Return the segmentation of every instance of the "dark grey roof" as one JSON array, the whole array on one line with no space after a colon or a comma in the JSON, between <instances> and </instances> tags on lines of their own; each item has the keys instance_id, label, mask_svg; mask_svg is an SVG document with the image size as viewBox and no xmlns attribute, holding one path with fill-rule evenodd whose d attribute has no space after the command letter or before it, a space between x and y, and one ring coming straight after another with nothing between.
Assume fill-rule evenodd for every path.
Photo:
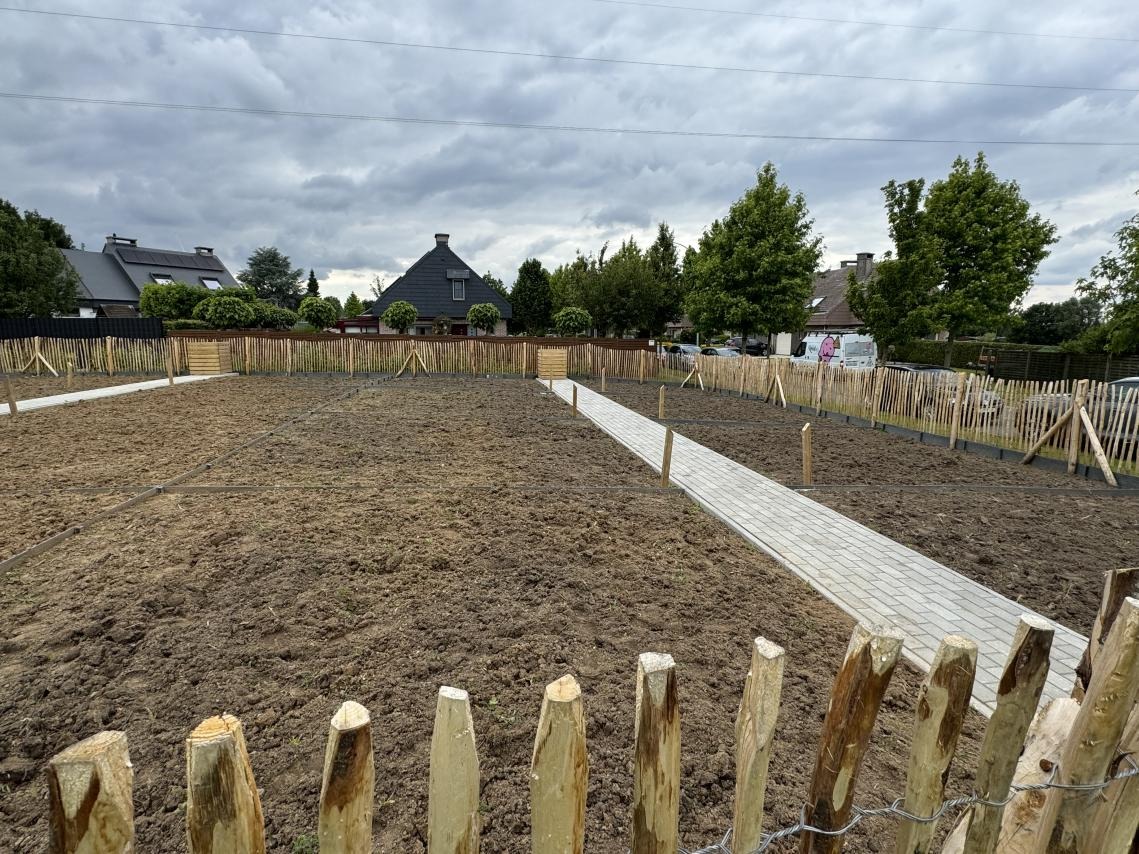
<instances>
[{"instance_id":1,"label":"dark grey roof","mask_svg":"<svg viewBox=\"0 0 1139 854\"><path fill-rule=\"evenodd\" d=\"M436 246L408 269L406 273L385 289L379 298L365 314L379 317L393 301L404 300L415 306L420 318L449 317L456 320L465 318L472 304L491 303L498 307L504 319L512 318L511 306L474 271L451 250L448 244L437 242ZM451 280L447 276L450 270L469 270L463 300L454 300Z\"/></svg>"},{"instance_id":2,"label":"dark grey roof","mask_svg":"<svg viewBox=\"0 0 1139 854\"><path fill-rule=\"evenodd\" d=\"M237 282L217 256L211 254L203 255L193 252L185 252L107 243L102 254L115 258L138 290L154 281L153 274L168 275L176 281L201 285L201 278L217 278L223 288L239 286Z\"/></svg>"},{"instance_id":3,"label":"dark grey roof","mask_svg":"<svg viewBox=\"0 0 1139 854\"><path fill-rule=\"evenodd\" d=\"M839 268L821 272L816 275L814 291L814 298L823 300L815 309L807 322L807 329L855 329L861 325L861 321L852 311L846 297L850 276L853 272L859 280L864 280L873 274L874 263L871 256L866 258L861 268L850 262ZM870 253L860 253L865 257Z\"/></svg>"},{"instance_id":4,"label":"dark grey roof","mask_svg":"<svg viewBox=\"0 0 1139 854\"><path fill-rule=\"evenodd\" d=\"M97 303L113 301L124 302L137 302L140 294L122 268L112 256L103 253L62 248L61 252L80 278L80 299Z\"/></svg>"}]
</instances>

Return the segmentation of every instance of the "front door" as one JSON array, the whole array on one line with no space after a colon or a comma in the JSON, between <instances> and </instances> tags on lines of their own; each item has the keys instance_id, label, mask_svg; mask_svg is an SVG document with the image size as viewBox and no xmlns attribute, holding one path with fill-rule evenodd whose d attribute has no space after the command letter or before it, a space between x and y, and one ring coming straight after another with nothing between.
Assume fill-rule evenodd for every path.
<instances>
[{"instance_id":1,"label":"front door","mask_svg":"<svg viewBox=\"0 0 1139 854\"><path fill-rule=\"evenodd\" d=\"M453 324L450 333L453 336L468 336L468 324L462 323L464 324Z\"/></svg>"}]
</instances>

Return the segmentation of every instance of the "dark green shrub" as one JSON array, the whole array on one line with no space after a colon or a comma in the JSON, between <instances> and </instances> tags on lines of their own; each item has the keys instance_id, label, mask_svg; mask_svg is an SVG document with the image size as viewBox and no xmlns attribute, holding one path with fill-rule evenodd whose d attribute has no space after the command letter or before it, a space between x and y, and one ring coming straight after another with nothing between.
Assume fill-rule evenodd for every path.
<instances>
[{"instance_id":1,"label":"dark green shrub","mask_svg":"<svg viewBox=\"0 0 1139 854\"><path fill-rule=\"evenodd\" d=\"M236 329L249 328L254 325L255 317L253 308L247 303L236 297L221 295L215 295L203 300L196 305L193 311L193 318L207 322L212 328L221 329Z\"/></svg>"},{"instance_id":2,"label":"dark green shrub","mask_svg":"<svg viewBox=\"0 0 1139 854\"><path fill-rule=\"evenodd\" d=\"M159 317L168 320L191 318L195 307L202 301L210 297L211 292L204 287L178 282L168 284L148 284L143 287L140 297L140 312L145 316Z\"/></svg>"}]
</instances>

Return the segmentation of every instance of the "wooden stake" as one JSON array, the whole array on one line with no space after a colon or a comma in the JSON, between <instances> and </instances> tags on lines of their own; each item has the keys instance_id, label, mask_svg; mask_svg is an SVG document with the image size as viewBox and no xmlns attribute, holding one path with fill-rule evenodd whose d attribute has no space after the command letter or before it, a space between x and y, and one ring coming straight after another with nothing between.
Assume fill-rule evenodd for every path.
<instances>
[{"instance_id":1,"label":"wooden stake","mask_svg":"<svg viewBox=\"0 0 1139 854\"><path fill-rule=\"evenodd\" d=\"M133 854L135 840L132 798L133 775L125 732L103 731L73 745L52 758L47 767L50 826L50 851L54 854Z\"/></svg>"},{"instance_id":2,"label":"wooden stake","mask_svg":"<svg viewBox=\"0 0 1139 854\"><path fill-rule=\"evenodd\" d=\"M876 428L881 406L881 401L883 390L886 369L882 367L876 367L873 386L873 398L871 402L870 428Z\"/></svg>"},{"instance_id":3,"label":"wooden stake","mask_svg":"<svg viewBox=\"0 0 1139 854\"><path fill-rule=\"evenodd\" d=\"M955 394L952 405L951 428L950 427L949 447L951 451L956 448L957 441L961 423L962 414L964 406L965 386L966 376L962 373L958 373Z\"/></svg>"},{"instance_id":4,"label":"wooden stake","mask_svg":"<svg viewBox=\"0 0 1139 854\"><path fill-rule=\"evenodd\" d=\"M321 854L369 854L373 850L372 827L375 776L370 715L365 707L352 701L344 702L331 719L325 757L320 800L318 831Z\"/></svg>"},{"instance_id":5,"label":"wooden stake","mask_svg":"<svg viewBox=\"0 0 1139 854\"><path fill-rule=\"evenodd\" d=\"M943 639L919 692L906 784L904 808L909 813L920 816L931 816L941 807L944 794L944 785L964 720L968 710L976 668L977 644L956 634ZM901 821L897 832L895 849L898 854L930 854L936 823Z\"/></svg>"},{"instance_id":6,"label":"wooden stake","mask_svg":"<svg viewBox=\"0 0 1139 854\"><path fill-rule=\"evenodd\" d=\"M407 369L411 364L414 353L409 353L398 372L396 374L394 378L398 379Z\"/></svg>"},{"instance_id":7,"label":"wooden stake","mask_svg":"<svg viewBox=\"0 0 1139 854\"><path fill-rule=\"evenodd\" d=\"M1067 473L1070 475L1075 473L1077 464L1080 444L1080 437L1082 422L1078 416L1079 411L1084 405L1087 396L1088 380L1084 379L1078 381L1072 407L1071 428L1069 432L1069 440L1067 464Z\"/></svg>"},{"instance_id":8,"label":"wooden stake","mask_svg":"<svg viewBox=\"0 0 1139 854\"><path fill-rule=\"evenodd\" d=\"M1080 701L1084 698L1096 660L1099 656L1106 639L1124 601L1127 597L1136 596L1136 592L1139 588L1139 566L1108 571L1104 573L1104 587L1099 608L1089 638L1089 642L1076 669L1076 678L1072 693L1072 697Z\"/></svg>"},{"instance_id":9,"label":"wooden stake","mask_svg":"<svg viewBox=\"0 0 1139 854\"><path fill-rule=\"evenodd\" d=\"M114 376L114 361L112 340L112 336L107 336L105 340L106 366L108 376Z\"/></svg>"},{"instance_id":10,"label":"wooden stake","mask_svg":"<svg viewBox=\"0 0 1139 854\"><path fill-rule=\"evenodd\" d=\"M740 377L739 390L739 395L742 399L744 395L745 383L749 357L744 353L741 357Z\"/></svg>"},{"instance_id":11,"label":"wooden stake","mask_svg":"<svg viewBox=\"0 0 1139 854\"><path fill-rule=\"evenodd\" d=\"M291 338L286 341L286 376L291 376L293 372L294 341Z\"/></svg>"},{"instance_id":12,"label":"wooden stake","mask_svg":"<svg viewBox=\"0 0 1139 854\"><path fill-rule=\"evenodd\" d=\"M252 338L249 336L244 336L244 363L245 373L247 376L251 374L252 360Z\"/></svg>"},{"instance_id":13,"label":"wooden stake","mask_svg":"<svg viewBox=\"0 0 1139 854\"><path fill-rule=\"evenodd\" d=\"M548 387L551 394L554 390L554 381L552 377L548 380Z\"/></svg>"},{"instance_id":14,"label":"wooden stake","mask_svg":"<svg viewBox=\"0 0 1139 854\"><path fill-rule=\"evenodd\" d=\"M673 431L671 427L667 427L665 435L663 456L661 470L661 488L668 488L670 483L670 477L671 459L673 444Z\"/></svg>"},{"instance_id":15,"label":"wooden stake","mask_svg":"<svg viewBox=\"0 0 1139 854\"><path fill-rule=\"evenodd\" d=\"M1002 801L1007 798L1017 762L1046 680L1054 629L1051 623L1036 615L1022 615L1015 633L1005 668L998 686L996 706L983 738L974 788L977 796L990 801ZM1004 808L976 804L969 815L964 848L965 854L992 854L996 849Z\"/></svg>"},{"instance_id":16,"label":"wooden stake","mask_svg":"<svg viewBox=\"0 0 1139 854\"><path fill-rule=\"evenodd\" d=\"M566 675L546 686L533 750L530 780L532 852L536 854L582 854L584 847L584 834L588 773L584 714L580 688L573 676Z\"/></svg>"},{"instance_id":17,"label":"wooden stake","mask_svg":"<svg viewBox=\"0 0 1139 854\"><path fill-rule=\"evenodd\" d=\"M828 708L823 724L815 767L804 812L805 822L825 830L837 830L849 821L856 780L882 698L888 685L902 648L903 636L894 630L870 628L859 623L853 631L844 660L835 678ZM845 839L804 832L800 838L800 851L804 854L832 854L842 849Z\"/></svg>"},{"instance_id":18,"label":"wooden stake","mask_svg":"<svg viewBox=\"0 0 1139 854\"><path fill-rule=\"evenodd\" d=\"M228 714L202 721L186 740L187 766L187 790L186 823L189 854L265 854L264 820L240 721Z\"/></svg>"},{"instance_id":19,"label":"wooden stake","mask_svg":"<svg viewBox=\"0 0 1139 854\"><path fill-rule=\"evenodd\" d=\"M173 353L168 347L167 354L166 363L168 382L169 387L174 385L174 358Z\"/></svg>"},{"instance_id":20,"label":"wooden stake","mask_svg":"<svg viewBox=\"0 0 1139 854\"><path fill-rule=\"evenodd\" d=\"M606 368L603 366L601 369L601 392L604 393L606 392Z\"/></svg>"},{"instance_id":21,"label":"wooden stake","mask_svg":"<svg viewBox=\"0 0 1139 854\"><path fill-rule=\"evenodd\" d=\"M479 811L479 765L468 693L463 690L444 686L439 689L430 756L428 816L428 854L476 854L479 850L480 816Z\"/></svg>"},{"instance_id":22,"label":"wooden stake","mask_svg":"<svg viewBox=\"0 0 1139 854\"><path fill-rule=\"evenodd\" d=\"M758 848L761 842L765 790L775 728L779 709L785 654L783 648L759 636L753 641L751 664L747 677L735 725L736 751L736 777L732 845L734 851L748 852Z\"/></svg>"},{"instance_id":23,"label":"wooden stake","mask_svg":"<svg viewBox=\"0 0 1139 854\"><path fill-rule=\"evenodd\" d=\"M18 414L18 406L13 386L9 375L5 372L5 387L9 410L9 414L14 417Z\"/></svg>"},{"instance_id":24,"label":"wooden stake","mask_svg":"<svg viewBox=\"0 0 1139 854\"><path fill-rule=\"evenodd\" d=\"M1112 785L1101 793L1104 801L1097 810L1092 831L1084 850L1091 852L1130 852L1139 827L1139 777L1130 777ZM1128 756L1134 759L1139 753L1139 714L1133 708L1115 752L1118 757ZM1114 775L1132 766L1122 761L1113 764L1108 772Z\"/></svg>"},{"instance_id":25,"label":"wooden stake","mask_svg":"<svg viewBox=\"0 0 1139 854\"><path fill-rule=\"evenodd\" d=\"M578 388L575 382L572 387L572 401L571 405L572 417L577 418L578 416Z\"/></svg>"},{"instance_id":26,"label":"wooden stake","mask_svg":"<svg viewBox=\"0 0 1139 854\"><path fill-rule=\"evenodd\" d=\"M1106 777L1129 714L1139 693L1139 600L1128 597L1123 603L1092 674L1088 689L1061 755L1056 782L1066 785L1080 785L1101 782ZM1097 806L1104 800L1102 791L1051 789L1046 793L1037 852L1072 854L1093 850L1086 846L1094 828Z\"/></svg>"},{"instance_id":27,"label":"wooden stake","mask_svg":"<svg viewBox=\"0 0 1139 854\"><path fill-rule=\"evenodd\" d=\"M641 350L640 355L639 384L643 384L645 378L646 356L646 351Z\"/></svg>"},{"instance_id":28,"label":"wooden stake","mask_svg":"<svg viewBox=\"0 0 1139 854\"><path fill-rule=\"evenodd\" d=\"M787 409L787 402L780 376L777 372L775 379L777 389L780 397L782 408Z\"/></svg>"},{"instance_id":29,"label":"wooden stake","mask_svg":"<svg viewBox=\"0 0 1139 854\"><path fill-rule=\"evenodd\" d=\"M1090 417L1087 412L1085 407L1081 406L1079 410L1080 418L1082 422L1094 455L1106 481L1113 487L1118 487L1117 481L1111 469L1110 464L1102 446Z\"/></svg>"},{"instance_id":30,"label":"wooden stake","mask_svg":"<svg viewBox=\"0 0 1139 854\"><path fill-rule=\"evenodd\" d=\"M1022 464L1029 464L1041 449L1046 444L1062 430L1064 426L1072 421L1073 413L1073 408L1068 408L1046 432L1037 439L1025 454L1021 461Z\"/></svg>"},{"instance_id":31,"label":"wooden stake","mask_svg":"<svg viewBox=\"0 0 1139 854\"><path fill-rule=\"evenodd\" d=\"M812 428L809 422L801 429L802 443L802 481L804 485L811 485L813 481L812 464Z\"/></svg>"},{"instance_id":32,"label":"wooden stake","mask_svg":"<svg viewBox=\"0 0 1139 854\"><path fill-rule=\"evenodd\" d=\"M429 375L430 373L427 365L422 356L417 349L414 352L417 359L425 375Z\"/></svg>"},{"instance_id":33,"label":"wooden stake","mask_svg":"<svg viewBox=\"0 0 1139 854\"><path fill-rule=\"evenodd\" d=\"M632 854L675 854L678 848L678 832L680 781L680 722L675 664L671 655L656 653L643 653L638 658L635 710L635 739L631 847Z\"/></svg>"},{"instance_id":34,"label":"wooden stake","mask_svg":"<svg viewBox=\"0 0 1139 854\"><path fill-rule=\"evenodd\" d=\"M665 416L665 391L666 387L662 384L659 389L658 398L658 420L663 420Z\"/></svg>"},{"instance_id":35,"label":"wooden stake","mask_svg":"<svg viewBox=\"0 0 1139 854\"><path fill-rule=\"evenodd\" d=\"M73 363L70 359L67 361L66 378L65 390L70 391L73 383Z\"/></svg>"}]
</instances>

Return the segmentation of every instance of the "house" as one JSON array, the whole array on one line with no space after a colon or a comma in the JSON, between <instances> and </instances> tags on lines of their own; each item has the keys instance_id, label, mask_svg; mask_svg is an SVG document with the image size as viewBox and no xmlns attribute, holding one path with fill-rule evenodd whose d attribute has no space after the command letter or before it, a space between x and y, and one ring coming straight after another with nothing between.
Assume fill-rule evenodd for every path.
<instances>
[{"instance_id":1,"label":"house","mask_svg":"<svg viewBox=\"0 0 1139 854\"><path fill-rule=\"evenodd\" d=\"M506 334L506 321L512 317L511 305L499 293L484 282L449 246L449 234L435 234L435 246L418 260L399 278L386 288L364 316L377 318L378 331L383 335L397 332L378 320L393 302L401 300L411 303L418 311L417 323L408 331L419 336L431 334L436 317L451 319L450 335L474 335L476 330L467 326L466 317L470 306L481 303L493 303L503 317L492 334L502 336ZM355 326L363 332L362 323Z\"/></svg>"},{"instance_id":2,"label":"house","mask_svg":"<svg viewBox=\"0 0 1139 854\"><path fill-rule=\"evenodd\" d=\"M198 246L191 252L139 247L137 240L113 234L107 237L101 252L70 249L60 250L79 278L79 317L136 315L142 288L150 283L167 284L177 281L213 290L238 287L238 283L210 247Z\"/></svg>"},{"instance_id":3,"label":"house","mask_svg":"<svg viewBox=\"0 0 1139 854\"><path fill-rule=\"evenodd\" d=\"M874 254L869 252L858 252L855 260L843 260L837 269L826 270L817 274L812 298L809 304L811 313L804 330L797 333L785 332L773 336L773 355L791 355L805 334L823 332L855 332L861 325L861 321L852 311L846 298L849 276L853 272L857 281L866 281L874 272Z\"/></svg>"}]
</instances>

